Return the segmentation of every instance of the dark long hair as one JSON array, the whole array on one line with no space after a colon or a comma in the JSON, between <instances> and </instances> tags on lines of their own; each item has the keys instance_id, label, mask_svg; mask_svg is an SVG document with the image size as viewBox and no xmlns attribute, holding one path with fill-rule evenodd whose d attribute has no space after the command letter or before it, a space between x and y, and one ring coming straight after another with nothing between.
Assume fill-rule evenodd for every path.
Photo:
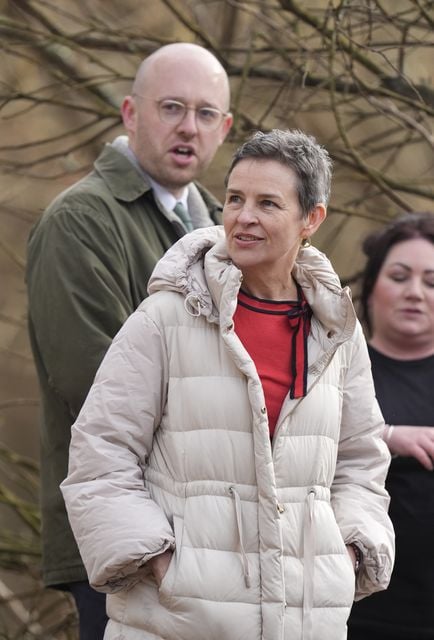
<instances>
[{"instance_id":1,"label":"dark long hair","mask_svg":"<svg viewBox=\"0 0 434 640\"><path fill-rule=\"evenodd\" d=\"M419 238L425 239L434 244L434 214L427 212L407 213L396 218L381 230L368 235L361 246L367 258L361 281L361 294L360 298L361 316L370 333L373 332L369 317L368 302L382 266L390 250L394 245L404 241Z\"/></svg>"}]
</instances>

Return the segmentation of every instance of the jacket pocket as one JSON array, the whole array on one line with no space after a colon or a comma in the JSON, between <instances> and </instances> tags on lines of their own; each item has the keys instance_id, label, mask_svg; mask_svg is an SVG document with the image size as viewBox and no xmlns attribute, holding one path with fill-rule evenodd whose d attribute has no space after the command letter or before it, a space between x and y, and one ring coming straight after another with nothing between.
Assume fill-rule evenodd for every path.
<instances>
[{"instance_id":1,"label":"jacket pocket","mask_svg":"<svg viewBox=\"0 0 434 640\"><path fill-rule=\"evenodd\" d=\"M159 598L162 603L170 601L173 594L181 556L184 525L183 518L175 515L173 517L173 523L175 542L175 547L167 570L163 578L159 587Z\"/></svg>"},{"instance_id":2,"label":"jacket pocket","mask_svg":"<svg viewBox=\"0 0 434 640\"><path fill-rule=\"evenodd\" d=\"M335 582L333 589L337 603L342 606L351 606L354 599L356 579L354 571L354 567L349 554L341 531L338 524L333 510L330 504L328 504L328 510L330 532L331 536L336 540L337 547L331 549L331 557L333 560L333 574ZM327 549L323 549L323 553L327 554ZM322 530L326 530L325 523Z\"/></svg>"}]
</instances>

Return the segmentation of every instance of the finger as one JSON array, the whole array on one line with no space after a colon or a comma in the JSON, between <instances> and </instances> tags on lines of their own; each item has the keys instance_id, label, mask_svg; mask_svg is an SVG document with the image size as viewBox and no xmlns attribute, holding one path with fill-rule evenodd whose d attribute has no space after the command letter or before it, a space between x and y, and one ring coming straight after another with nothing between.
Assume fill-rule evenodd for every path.
<instances>
[{"instance_id":1,"label":"finger","mask_svg":"<svg viewBox=\"0 0 434 640\"><path fill-rule=\"evenodd\" d=\"M425 449L419 446L414 449L414 458L418 460L423 467L430 471L433 471L434 467L432 459Z\"/></svg>"}]
</instances>

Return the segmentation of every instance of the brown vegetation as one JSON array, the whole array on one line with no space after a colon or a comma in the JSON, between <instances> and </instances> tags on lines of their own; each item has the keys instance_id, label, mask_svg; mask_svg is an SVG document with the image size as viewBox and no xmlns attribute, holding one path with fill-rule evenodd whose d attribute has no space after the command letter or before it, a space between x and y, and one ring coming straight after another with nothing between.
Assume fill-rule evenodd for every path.
<instances>
[{"instance_id":1,"label":"brown vegetation","mask_svg":"<svg viewBox=\"0 0 434 640\"><path fill-rule=\"evenodd\" d=\"M221 197L223 193L222 180L231 150L253 129L300 128L315 135L334 158L334 186L328 221L316 236L316 244L329 255L343 279L351 281L361 263L359 243L364 232L405 210L434 210L432 121L434 112L433 63L433 0L219 0L125 0L119 3L112 0L0 0L0 114L2 127L0 141L0 266L2 274L0 301L0 442L0 499L3 506L0 533L0 638L75 638L74 618L68 601L55 592L48 594L40 590L38 573L37 463L38 392L26 332L26 304L23 278L26 240L30 227L53 196L88 170L101 145L121 131L118 107L131 82L139 61L161 44L177 40L193 41L214 51L228 71L233 91L234 130L203 182Z\"/></svg>"}]
</instances>

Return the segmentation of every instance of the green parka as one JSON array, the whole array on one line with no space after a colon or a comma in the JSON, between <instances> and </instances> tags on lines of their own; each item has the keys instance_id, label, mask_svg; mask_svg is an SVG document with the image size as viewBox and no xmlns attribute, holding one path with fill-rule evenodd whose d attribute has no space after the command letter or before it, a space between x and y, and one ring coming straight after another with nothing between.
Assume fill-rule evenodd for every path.
<instances>
[{"instance_id":1,"label":"green parka","mask_svg":"<svg viewBox=\"0 0 434 640\"><path fill-rule=\"evenodd\" d=\"M88 579L68 521L59 485L67 474L70 431L89 390L98 367L114 336L127 318L147 295L147 283L155 265L169 247L186 232L155 199L150 186L125 155L108 143L96 161L92 172L55 199L32 231L29 240L26 278L28 287L30 337L41 389L42 413L41 428L41 489L43 568L43 580L48 587ZM206 205L213 222L221 223L221 205L201 186L193 185L193 196ZM203 226L213 223L204 218Z\"/></svg>"}]
</instances>

